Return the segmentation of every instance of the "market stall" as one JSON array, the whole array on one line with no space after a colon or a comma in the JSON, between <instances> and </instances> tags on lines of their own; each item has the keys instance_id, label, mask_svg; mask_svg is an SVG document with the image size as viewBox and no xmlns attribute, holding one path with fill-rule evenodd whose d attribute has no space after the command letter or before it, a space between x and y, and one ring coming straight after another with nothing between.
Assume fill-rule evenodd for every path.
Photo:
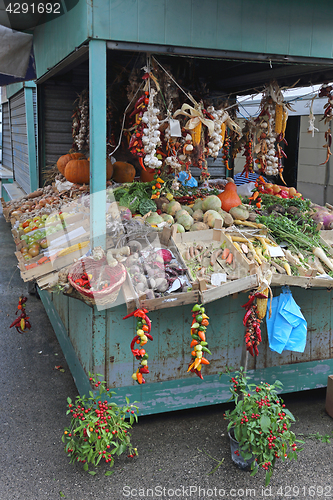
<instances>
[{"instance_id":1,"label":"market stall","mask_svg":"<svg viewBox=\"0 0 333 500\"><path fill-rule=\"evenodd\" d=\"M102 373L119 400L127 394L140 402L141 415L226 401L229 395L220 371L246 363L258 378L279 378L288 392L325 385L333 364L330 355L331 324L331 248L326 234L320 236L318 223L326 225L332 207L322 210L310 205L294 187L283 187L284 134L290 105L284 100L282 86L293 85L296 75L301 85L311 77L320 79L323 66L329 75L330 63L325 59L320 70L301 58L289 65L280 60L273 75L261 71L259 54L232 53L233 57L246 60L241 74L219 51L214 59L189 59L161 54L158 42L153 52L141 45L136 53L124 44L117 51L113 41L102 40L96 14L94 38L87 45L80 29L70 41L81 47L67 59L61 43L56 57L53 46L47 63L39 45L51 36L58 20L50 22L48 31L36 28L36 53L40 117L39 163L43 188L14 203L4 205L4 214L11 223L21 275L25 281L36 280L44 304L81 394L89 391L89 372ZM302 354L290 350L279 353L271 351L263 317L257 314L261 300L265 309L270 292L279 295L278 285L292 285L293 294L309 325L306 347ZM253 79L251 88L260 84L263 95L260 114L241 129L235 117L237 93L248 92L251 72ZM260 178L245 197L231 180L233 158L242 150L245 156L244 175L252 174L256 165L262 175L274 179L274 183ZM146 310L147 318L122 319L138 310ZM85 17L82 1L64 18L79 14ZM222 178L214 179L214 162L224 167ZM319 211L323 217L308 225L305 220ZM196 304L202 304L202 314L191 313ZM229 79L219 77L221 69L230 73ZM206 41L200 40L208 55L212 55ZM327 131L327 154L329 158L330 137ZM314 305L326 303L322 312Z\"/></svg>"}]
</instances>

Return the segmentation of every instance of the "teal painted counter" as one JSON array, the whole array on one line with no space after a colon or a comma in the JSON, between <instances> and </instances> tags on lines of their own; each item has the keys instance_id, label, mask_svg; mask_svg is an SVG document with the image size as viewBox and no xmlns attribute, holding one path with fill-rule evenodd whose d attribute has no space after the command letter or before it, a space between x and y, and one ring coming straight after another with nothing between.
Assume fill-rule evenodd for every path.
<instances>
[{"instance_id":1,"label":"teal painted counter","mask_svg":"<svg viewBox=\"0 0 333 500\"><path fill-rule=\"evenodd\" d=\"M196 375L187 373L187 367L190 360L190 335L191 305L151 312L153 342L149 342L146 347L149 354L149 374L144 385L139 385L130 378L139 365L131 353L130 343L135 333L135 322L133 318L121 320L127 314L125 304L100 312L73 298L41 291L40 295L67 361L79 392L86 395L89 390L88 371L104 374L110 388L116 392L114 399L122 403L126 396L139 402L140 414L150 414L221 403L230 399L228 378L225 374L219 379L219 373L227 367L238 368L242 360L244 328L242 324L243 311L240 306L247 300L247 294L241 293L236 296L229 296L207 305L206 309L211 320L206 336L213 356L208 356L212 364L204 367L202 382ZM278 378L284 385L284 392L292 392L326 386L328 375L333 374L332 343L332 292L325 289L306 290L293 287L292 292L308 323L307 345L303 354L285 351L280 355L269 349L266 330L263 325L263 340L258 358L249 358L249 369L256 381L264 380L270 383ZM280 289L273 289L274 295L279 293Z\"/></svg>"}]
</instances>

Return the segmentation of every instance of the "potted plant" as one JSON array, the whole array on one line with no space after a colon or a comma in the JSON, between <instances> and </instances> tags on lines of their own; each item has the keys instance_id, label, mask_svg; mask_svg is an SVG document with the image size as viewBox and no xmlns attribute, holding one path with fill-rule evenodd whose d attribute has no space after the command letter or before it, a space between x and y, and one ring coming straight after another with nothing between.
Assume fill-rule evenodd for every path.
<instances>
[{"instance_id":1,"label":"potted plant","mask_svg":"<svg viewBox=\"0 0 333 500\"><path fill-rule=\"evenodd\" d=\"M261 467L266 471L265 486L269 484L276 460L297 459L297 453L303 449L297 447L297 443L304 443L295 439L295 434L290 430L291 424L295 422L295 418L285 405L282 399L278 396L277 391L282 389L282 383L278 381L271 385L265 382L258 384L250 383L243 368L238 371L230 378L231 385L230 390L232 394L231 398L235 403L235 408L225 412L224 418L229 421L228 427L229 437L234 438L238 444L238 448L234 449L232 453L243 458L245 462L244 466L251 465L251 475L255 475ZM231 439L231 445L234 444Z\"/></svg>"},{"instance_id":2,"label":"potted plant","mask_svg":"<svg viewBox=\"0 0 333 500\"><path fill-rule=\"evenodd\" d=\"M97 394L89 390L89 396L77 396L75 403L67 397L68 409L67 414L71 416L70 426L64 429L62 440L65 444L65 452L70 456L70 463L77 461L84 463L83 469L88 471L89 463L97 466L102 459L112 467L114 463L114 455L118 456L127 450L128 456L132 458L138 454L137 449L132 447L129 430L134 422L138 420L138 407L130 403L126 397L126 405L120 407L106 398L115 393L106 388L106 382L98 380L101 374L94 375L89 372L90 380L96 390ZM97 473L94 471L88 472L93 475ZM109 471L105 475L109 475L113 472Z\"/></svg>"}]
</instances>

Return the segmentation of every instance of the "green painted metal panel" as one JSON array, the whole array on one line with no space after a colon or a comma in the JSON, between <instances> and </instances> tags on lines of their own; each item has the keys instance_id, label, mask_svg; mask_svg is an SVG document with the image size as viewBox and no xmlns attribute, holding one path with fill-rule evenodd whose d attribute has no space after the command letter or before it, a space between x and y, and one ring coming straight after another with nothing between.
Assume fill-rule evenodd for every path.
<instances>
[{"instance_id":1,"label":"green painted metal panel","mask_svg":"<svg viewBox=\"0 0 333 500\"><path fill-rule=\"evenodd\" d=\"M36 145L35 126L34 107L33 102L33 87L25 87L25 101L26 123L27 136L28 156L29 169L30 185L30 192L35 191L39 186L39 175L37 167Z\"/></svg>"},{"instance_id":2,"label":"green painted metal panel","mask_svg":"<svg viewBox=\"0 0 333 500\"><path fill-rule=\"evenodd\" d=\"M68 334L74 349L81 364L86 373L92 371L93 365L92 340L93 322L92 309L81 301L73 299L69 299L68 304Z\"/></svg>"},{"instance_id":3,"label":"green painted metal panel","mask_svg":"<svg viewBox=\"0 0 333 500\"><path fill-rule=\"evenodd\" d=\"M204 380L186 372L190 356L190 334L191 306L186 306L151 312L153 341L145 345L149 356L149 373L146 377L146 384L140 386L130 379L139 364L130 351L130 343L135 333L135 318L122 319L127 312L124 304L99 312L72 298L67 298L69 308L68 335L56 309L67 306L53 296L53 303L48 293L42 291L42 299L72 372L79 380L77 384L78 389L82 395L89 385L88 370L105 374L109 387L117 393L112 399L121 404L126 396L139 402L140 414L150 414L226 402L229 398L229 384L227 374L219 378L219 373L228 366L235 369L241 365L244 352L244 329L242 323L243 311L240 306L247 300L247 294L243 293L224 298L207 305L206 310L210 317L207 339L213 355L209 357L211 364L204 367ZM255 382L264 380L270 383L277 379L283 383L283 392L292 392L326 386L328 376L333 370L332 345L332 306L333 292L324 290L304 290L293 286L292 293L308 322L307 346L304 354L284 352L280 355L271 351L268 346L266 331L263 327L263 338L258 359L250 356L249 371ZM273 291L275 296L281 292L276 287ZM82 369L86 379L82 382ZM76 366L80 359L80 367Z\"/></svg>"},{"instance_id":4,"label":"green painted metal panel","mask_svg":"<svg viewBox=\"0 0 333 500\"><path fill-rule=\"evenodd\" d=\"M218 2L217 23L217 47L225 47L232 41L233 50L240 51L242 50L242 38L234 35L236 33L240 33L242 30L242 0L235 0L232 2Z\"/></svg>"},{"instance_id":5,"label":"green painted metal panel","mask_svg":"<svg viewBox=\"0 0 333 500\"><path fill-rule=\"evenodd\" d=\"M106 42L99 40L91 40L89 44L89 116L90 138L90 222L92 246L102 246L104 249L106 245L106 216L105 212L106 202L106 97Z\"/></svg>"},{"instance_id":6,"label":"green painted metal panel","mask_svg":"<svg viewBox=\"0 0 333 500\"><path fill-rule=\"evenodd\" d=\"M190 46L192 42L191 21L191 0L184 0L180 2L177 0L168 0L165 15L165 43L181 46Z\"/></svg>"},{"instance_id":7,"label":"green painted metal panel","mask_svg":"<svg viewBox=\"0 0 333 500\"><path fill-rule=\"evenodd\" d=\"M37 78L39 78L47 72L51 68L61 61L87 40L90 35L88 20L88 9L86 0L79 0L77 4L64 15L58 18L38 26L34 30L34 51L36 66Z\"/></svg>"},{"instance_id":8,"label":"green painted metal panel","mask_svg":"<svg viewBox=\"0 0 333 500\"><path fill-rule=\"evenodd\" d=\"M107 40L130 41L142 43L165 44L178 46L277 54L287 55L331 58L333 54L332 47L333 38L330 23L333 13L333 3L323 0L314 4L311 0L299 1L280 0L279 4L272 0L236 0L232 2L226 2L222 0L185 0L178 3L174 0L95 0L93 6L93 36ZM99 14L103 12L103 17Z\"/></svg>"}]
</instances>

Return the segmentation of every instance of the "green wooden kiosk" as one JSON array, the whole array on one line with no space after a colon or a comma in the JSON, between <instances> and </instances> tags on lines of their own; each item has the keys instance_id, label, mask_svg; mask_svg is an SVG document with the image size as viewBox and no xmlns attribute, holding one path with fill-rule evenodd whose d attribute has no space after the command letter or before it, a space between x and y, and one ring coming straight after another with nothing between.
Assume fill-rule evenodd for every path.
<instances>
[{"instance_id":1,"label":"green wooden kiosk","mask_svg":"<svg viewBox=\"0 0 333 500\"><path fill-rule=\"evenodd\" d=\"M199 61L203 70L212 71L224 92L245 93L275 77L283 85L307 85L333 79L332 39L331 20L333 16L333 3L326 1L282 0L278 4L272 0L236 0L229 2L218 0L94 0L66 2L68 12L34 28L34 49L37 73L37 91L39 95L39 125L43 124L47 107L43 105L43 88L49 84L51 95L58 96L59 110L63 101L61 84L85 64L88 68L90 119L90 182L92 198L90 220L92 246L105 245L105 194L106 118L106 87L111 76L107 71L107 59L116 53L146 53L176 58L181 66L187 61ZM86 394L90 388L87 372L103 373L110 387L116 391L115 399L122 400L127 396L140 402L141 415L221 403L229 399L228 376L218 374L227 366L238 368L242 361L243 335L241 306L247 299L246 293L225 297L207 305L210 322L208 333L210 348L213 354L202 381L193 374L188 374L191 305L151 312L153 341L149 345L150 371L146 385L138 385L130 378L136 365L129 347L134 331L134 319L122 320L127 311L124 303L101 312L73 298L41 291L41 298L67 360L79 392ZM292 292L308 322L308 337L304 354L284 352L280 355L269 350L265 330L259 358L250 360L249 368L257 380L272 381L277 378L283 382L285 393L326 386L327 378L333 371L332 334L332 291L324 289L304 289L293 287ZM39 171L45 161L46 128L39 126ZM53 126L57 125L56 113Z\"/></svg>"}]
</instances>

